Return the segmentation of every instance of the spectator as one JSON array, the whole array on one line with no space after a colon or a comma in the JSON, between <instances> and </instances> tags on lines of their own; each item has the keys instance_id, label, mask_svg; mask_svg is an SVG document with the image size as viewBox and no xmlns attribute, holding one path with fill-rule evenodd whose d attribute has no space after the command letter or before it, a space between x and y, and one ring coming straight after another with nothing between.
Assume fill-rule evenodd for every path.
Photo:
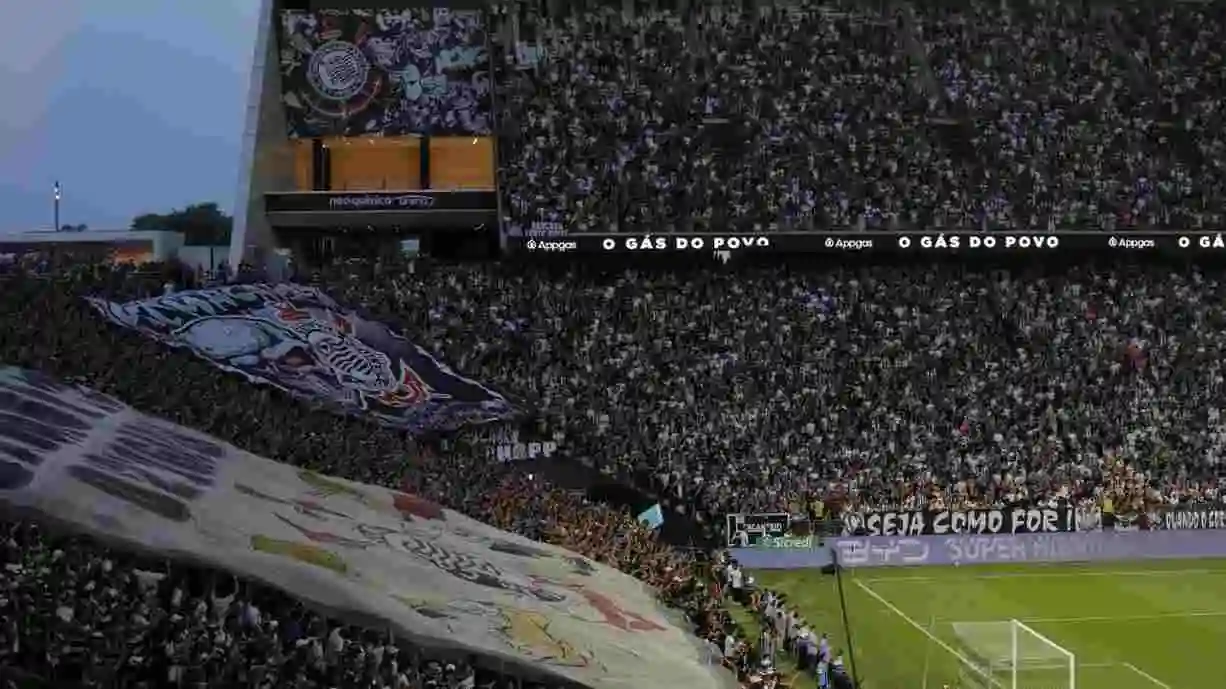
<instances>
[{"instance_id":1,"label":"spectator","mask_svg":"<svg viewBox=\"0 0 1226 689\"><path fill-rule=\"evenodd\" d=\"M529 39L503 55L505 68L498 81L506 223L515 231L725 232L819 229L896 229L907 227L1034 230L1215 227L1222 222L1223 163L1221 48L1226 30L1221 14L1199 4L1088 6L1044 0L882 6L807 0L782 6L694 5L687 13L569 8L562 16L538 16L524 9L515 28Z\"/></svg>"},{"instance_id":2,"label":"spectator","mask_svg":"<svg viewBox=\"0 0 1226 689\"><path fill-rule=\"evenodd\" d=\"M443 657L377 630L359 628L321 615L280 592L215 571L115 551L88 538L64 535L29 522L6 520L0 528L0 679L28 686L54 685L151 687L166 684L250 686L449 688L502 685L497 663L482 667L479 659ZM24 266L2 278L0 316L10 327L0 340L4 363L33 367L112 393L144 410L199 429L246 448L296 465L419 492L487 521L577 550L657 585L660 595L686 612L701 636L714 639L728 628L729 619L695 570L695 559L667 548L629 515L554 489L542 479L519 475L478 452L440 459L423 452L405 435L314 410L225 375L184 352L161 349L138 335L110 329L83 307L82 296L92 293L127 298L161 294L165 272L79 264L29 273ZM19 322L38 313L38 322Z\"/></svg>"}]
</instances>

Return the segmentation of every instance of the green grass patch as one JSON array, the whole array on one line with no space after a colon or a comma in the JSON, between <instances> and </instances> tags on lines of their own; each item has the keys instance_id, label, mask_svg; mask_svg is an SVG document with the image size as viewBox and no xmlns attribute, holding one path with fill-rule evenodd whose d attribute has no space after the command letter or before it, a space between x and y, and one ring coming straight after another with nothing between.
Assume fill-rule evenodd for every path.
<instances>
[{"instance_id":1,"label":"green grass patch","mask_svg":"<svg viewBox=\"0 0 1226 689\"><path fill-rule=\"evenodd\" d=\"M863 689L912 689L958 687L962 681L962 656L971 660L973 652L954 632L955 622L1005 622L1015 618L1077 656L1077 689L1195 689L1226 685L1226 672L1219 661L1226 648L1226 559L1152 563L1114 563L1107 565L976 566L972 567L873 569L845 572L843 582L857 669ZM809 621L816 633L829 632L834 648L847 648L835 578L806 570L753 572L759 585L786 594L791 605ZM1058 669L1028 675L1021 689L1066 689L1069 682Z\"/></svg>"}]
</instances>

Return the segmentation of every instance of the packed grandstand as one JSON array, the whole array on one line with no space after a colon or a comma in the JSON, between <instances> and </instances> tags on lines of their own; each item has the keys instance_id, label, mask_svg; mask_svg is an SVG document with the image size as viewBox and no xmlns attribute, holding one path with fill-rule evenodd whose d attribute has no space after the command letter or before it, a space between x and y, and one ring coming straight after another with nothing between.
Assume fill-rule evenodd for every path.
<instances>
[{"instance_id":1,"label":"packed grandstand","mask_svg":"<svg viewBox=\"0 0 1226 689\"><path fill-rule=\"evenodd\" d=\"M62 256L22 258L0 266L0 364L101 392L134 409L307 473L381 487L448 509L522 538L557 545L643 582L706 645L686 660L754 686L805 685L820 664L839 688L852 684L821 629L795 618L772 634L784 606L719 553L727 514L791 514L814 525L868 512L1049 506L1076 510L1083 528L1146 515L1162 505L1219 505L1226 428L1216 401L1223 389L1223 280L1217 268L1122 265L746 265L641 267L456 264L423 258L312 265L298 280L372 323L386 323L477 385L424 421L389 422L371 407L408 408L423 388L400 378L395 399L345 399L346 409L314 403L310 391L388 386L349 369L352 379L311 380L292 345L267 356L267 331L231 347L238 325L213 330L212 361L172 342L165 304L140 323L109 306L259 280L259 270L187 276L174 266L114 267ZM518 30L539 49L508 55L497 83L506 224L565 223L572 231L872 228L1221 227L1223 207L1221 117L1223 18L1218 2L1107 6L1034 1L867 9L857 6L714 8L623 17L609 9L548 18L509 6L490 20L519 16ZM0 679L14 687L376 687L452 689L571 686L595 675L598 659L545 633L518 635L518 653L564 669L542 678L503 658L422 642L391 624L356 620L287 593L293 586L92 536L15 512L4 515L0 579ZM489 443L510 425L557 446L562 455L655 496L665 516L697 525L681 548L632 514L490 457ZM0 477L10 491L53 462L33 458L47 443L20 421L55 397L58 385L32 376L0 386ZM265 300L290 325L319 314L284 294ZM252 384L275 375L298 377L298 387ZM297 331L294 337L322 350L327 335ZM719 137L687 121L729 122ZM446 623L448 613L418 602L417 612ZM619 686L615 666L592 686ZM91 531L120 529L104 518ZM444 416L483 425L437 423Z\"/></svg>"},{"instance_id":2,"label":"packed grandstand","mask_svg":"<svg viewBox=\"0 0 1226 689\"><path fill-rule=\"evenodd\" d=\"M547 57L528 69L513 58L500 85L501 185L510 226L552 220L574 230L642 232L796 229L1094 229L1171 227L1220 229L1222 222L1223 143L1219 137L1223 26L1217 2L1128 3L1002 2L971 1L935 3L806 2L682 4L688 11L647 11L628 18L610 8L551 19L525 15L518 24L521 37Z\"/></svg>"}]
</instances>

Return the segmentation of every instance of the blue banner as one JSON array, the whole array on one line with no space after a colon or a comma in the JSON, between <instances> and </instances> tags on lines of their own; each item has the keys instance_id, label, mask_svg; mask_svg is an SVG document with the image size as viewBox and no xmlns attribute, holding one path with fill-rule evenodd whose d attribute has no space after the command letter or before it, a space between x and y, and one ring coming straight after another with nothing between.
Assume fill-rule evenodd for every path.
<instances>
[{"instance_id":1,"label":"blue banner","mask_svg":"<svg viewBox=\"0 0 1226 689\"><path fill-rule=\"evenodd\" d=\"M92 298L88 300L106 319L168 345L189 349L224 371L242 374L252 382L271 385L300 398L322 403L340 412L371 417L384 424L414 432L441 430L511 418L516 412L502 395L456 372L384 325L344 310L318 289L288 284L277 285L253 284L188 291L123 304Z\"/></svg>"},{"instance_id":2,"label":"blue banner","mask_svg":"<svg viewBox=\"0 0 1226 689\"><path fill-rule=\"evenodd\" d=\"M657 529L664 523L664 517L660 506L658 503L643 511L637 518L638 521L646 525L651 529Z\"/></svg>"}]
</instances>

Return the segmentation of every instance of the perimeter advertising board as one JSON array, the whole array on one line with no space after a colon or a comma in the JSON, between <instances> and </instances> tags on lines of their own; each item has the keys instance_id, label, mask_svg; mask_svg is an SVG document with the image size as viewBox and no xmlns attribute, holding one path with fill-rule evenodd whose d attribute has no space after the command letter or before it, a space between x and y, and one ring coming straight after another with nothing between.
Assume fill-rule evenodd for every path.
<instances>
[{"instance_id":1,"label":"perimeter advertising board","mask_svg":"<svg viewBox=\"0 0 1226 689\"><path fill-rule=\"evenodd\" d=\"M840 565L847 568L982 564L1086 562L1226 557L1226 530L1208 529L1179 531L1093 532L1046 534L1011 534L897 537L871 536L828 539L823 546L801 549L773 549L737 548L732 551L732 556L749 569L787 569L824 567L833 563L836 553Z\"/></svg>"},{"instance_id":2,"label":"perimeter advertising board","mask_svg":"<svg viewBox=\"0 0 1226 689\"><path fill-rule=\"evenodd\" d=\"M759 547L775 539L786 537L790 529L791 517L786 513L766 513L762 514L726 514L726 542L728 547Z\"/></svg>"}]
</instances>

